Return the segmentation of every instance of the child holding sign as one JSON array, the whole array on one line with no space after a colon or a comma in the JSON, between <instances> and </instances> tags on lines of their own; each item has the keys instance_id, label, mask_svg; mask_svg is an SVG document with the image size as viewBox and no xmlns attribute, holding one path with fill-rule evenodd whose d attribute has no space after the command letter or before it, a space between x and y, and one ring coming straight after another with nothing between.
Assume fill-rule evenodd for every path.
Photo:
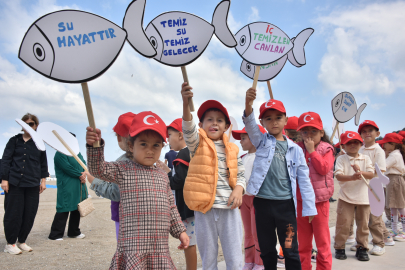
<instances>
[{"instance_id":1,"label":"child holding sign","mask_svg":"<svg viewBox=\"0 0 405 270\"><path fill-rule=\"evenodd\" d=\"M303 204L302 215L308 217L307 222L311 222L317 213L315 205L315 194L309 178L309 172L302 149L282 134L284 127L287 123L286 111L282 102L272 99L261 105L259 118L261 123L269 133L262 134L256 123L251 103L256 99L256 90L251 88L247 91L244 120L246 130L252 143L257 148L253 172L247 187L247 192L255 196L253 203L255 209L258 240L265 269L276 269L277 262L276 239L276 228L279 241L284 253L286 269L301 270L301 264L298 251L297 232L296 209L295 205L297 200L296 196L297 182L298 182Z\"/></svg>"},{"instance_id":2,"label":"child holding sign","mask_svg":"<svg viewBox=\"0 0 405 270\"><path fill-rule=\"evenodd\" d=\"M202 260L203 269L217 269L218 241L219 236L224 255L227 269L243 269L243 256L241 248L243 235L241 218L238 208L242 203L242 196L245 190L244 168L241 160L238 156L239 148L234 144L230 142L225 132L230 127L230 120L226 108L216 100L208 100L201 105L197 114L200 119L198 132L189 107L189 100L193 95L191 88L187 83L183 83L181 92L183 100L183 122L182 126L185 140L192 157L183 191L186 204L190 209L195 211L195 215L197 244Z\"/></svg>"},{"instance_id":3,"label":"child holding sign","mask_svg":"<svg viewBox=\"0 0 405 270\"><path fill-rule=\"evenodd\" d=\"M345 244L350 232L350 224L353 216L356 212L356 220L357 228L356 235L357 247L356 256L359 261L368 261L368 237L369 233L368 224L370 212L370 208L368 194L368 187L362 178L371 179L374 177L374 167L370 158L366 155L359 153L363 140L359 134L355 132L348 131L341 135L341 144L346 153L338 157L336 161L335 174L341 188L339 192L339 197L337 209L336 232L334 248L335 248L335 258L342 260L348 259L345 253Z\"/></svg>"},{"instance_id":4,"label":"child holding sign","mask_svg":"<svg viewBox=\"0 0 405 270\"><path fill-rule=\"evenodd\" d=\"M104 142L101 138L101 131L88 127L86 136L88 168L91 174L103 180L118 183L121 195L120 208L120 229L117 249L109 269L176 269L170 257L168 241L169 233L174 237L180 239L181 243L179 249L187 248L189 244L189 239L176 207L167 174L160 169L155 167L154 163L159 159L163 146L166 141L166 125L160 117L152 112L141 112L134 117L130 129L129 150L127 154L131 157L130 161L104 162ZM95 141L100 141L101 147L95 148L91 146Z\"/></svg>"},{"instance_id":5,"label":"child holding sign","mask_svg":"<svg viewBox=\"0 0 405 270\"><path fill-rule=\"evenodd\" d=\"M383 145L385 151L388 155L386 162L387 170L385 174L391 180L387 186L386 206L390 208L391 214L391 224L394 240L403 242L405 239L405 232L403 231L398 231L397 225L398 221L398 211L400 215L403 229L405 228L405 181L403 176L405 172L405 167L404 163L405 157L405 147L403 144L405 140L403 137L395 133L387 133L381 142Z\"/></svg>"},{"instance_id":6,"label":"child holding sign","mask_svg":"<svg viewBox=\"0 0 405 270\"><path fill-rule=\"evenodd\" d=\"M312 240L314 236L318 252L316 258L317 268L322 269L332 269L332 257L330 245L329 218L329 200L334 191L333 169L334 163L334 147L329 143L329 139L324 130L322 121L319 115L314 112L302 113L298 120L298 125L297 129L300 133L303 141L297 143L303 150L309 169L309 176L314 189L316 206L318 214L310 224L307 217L302 217L302 202L301 193L297 189L297 220L298 232L299 250L302 269L311 269Z\"/></svg>"}]
</instances>

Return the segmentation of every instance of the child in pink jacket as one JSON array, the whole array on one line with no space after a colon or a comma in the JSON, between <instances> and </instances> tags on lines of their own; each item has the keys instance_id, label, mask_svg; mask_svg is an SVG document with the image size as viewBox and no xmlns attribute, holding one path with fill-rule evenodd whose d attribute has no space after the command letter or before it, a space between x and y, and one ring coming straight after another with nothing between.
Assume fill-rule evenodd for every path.
<instances>
[{"instance_id":1,"label":"child in pink jacket","mask_svg":"<svg viewBox=\"0 0 405 270\"><path fill-rule=\"evenodd\" d=\"M332 255L330 245L331 243L329 229L329 198L333 195L334 189L333 173L334 159L334 148L329 142L328 137L323 129L322 121L319 115L313 112L308 112L303 114L299 117L297 130L300 131L303 141L298 144L303 150L309 169L309 176L315 192L316 206L318 214L309 224L308 217L302 217L302 202L301 195L297 188L297 227L299 247L299 252L302 268L304 270L308 270L312 269L311 261L312 247L312 240L314 236L318 250L318 254L316 258L317 269L329 270L332 269Z\"/></svg>"}]
</instances>

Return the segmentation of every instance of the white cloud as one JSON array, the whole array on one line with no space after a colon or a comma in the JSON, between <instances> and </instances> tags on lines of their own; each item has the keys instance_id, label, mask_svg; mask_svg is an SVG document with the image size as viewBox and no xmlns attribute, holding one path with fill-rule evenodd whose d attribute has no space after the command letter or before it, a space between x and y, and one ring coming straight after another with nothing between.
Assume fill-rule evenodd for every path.
<instances>
[{"instance_id":1,"label":"white cloud","mask_svg":"<svg viewBox=\"0 0 405 270\"><path fill-rule=\"evenodd\" d=\"M21 126L20 128L16 127L9 127L7 131L2 133L3 136L8 139L13 136L21 132Z\"/></svg>"},{"instance_id":2,"label":"white cloud","mask_svg":"<svg viewBox=\"0 0 405 270\"><path fill-rule=\"evenodd\" d=\"M254 22L260 20L259 11L256 7L251 7L251 12L248 18L248 22Z\"/></svg>"},{"instance_id":3,"label":"white cloud","mask_svg":"<svg viewBox=\"0 0 405 270\"><path fill-rule=\"evenodd\" d=\"M396 29L405 23L405 18L403 14L405 7L405 2L392 2L390 3L376 3L361 7L350 7L344 10L335 11L328 15L317 19L321 29L321 34L327 36L327 53L322 57L318 80L322 83L325 90L336 92L344 90L352 92L374 92L380 94L391 94L400 88L405 89L405 68L402 63L405 58L405 36L400 34Z\"/></svg>"},{"instance_id":4,"label":"white cloud","mask_svg":"<svg viewBox=\"0 0 405 270\"><path fill-rule=\"evenodd\" d=\"M237 31L240 30L243 25L242 22L238 21L235 20L231 11L230 10L228 14L228 18L227 22L229 27L232 32L232 33L236 34Z\"/></svg>"}]
</instances>

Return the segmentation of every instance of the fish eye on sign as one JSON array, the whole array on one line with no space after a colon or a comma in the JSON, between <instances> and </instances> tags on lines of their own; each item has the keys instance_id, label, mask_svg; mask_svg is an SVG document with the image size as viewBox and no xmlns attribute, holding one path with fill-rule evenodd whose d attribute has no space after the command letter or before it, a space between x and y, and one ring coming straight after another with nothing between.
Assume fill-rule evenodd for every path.
<instances>
[{"instance_id":1,"label":"fish eye on sign","mask_svg":"<svg viewBox=\"0 0 405 270\"><path fill-rule=\"evenodd\" d=\"M236 42L226 23L230 2L229 0L221 1L217 6L214 12L212 24L201 18L193 14L180 11L176 11L166 12L159 15L150 22L144 30L142 28L143 17L146 0L136 0L131 2L127 9L123 23L123 28L127 30L128 34L127 40L135 50L146 57L152 57L159 62L171 66L184 66L196 60L204 51L208 45L214 32L222 43L229 47L236 47Z\"/></svg>"},{"instance_id":2,"label":"fish eye on sign","mask_svg":"<svg viewBox=\"0 0 405 270\"><path fill-rule=\"evenodd\" d=\"M113 63L120 53L126 39L127 34L123 29L110 21L104 18L94 14L76 10L62 10L47 14L40 18L32 24L26 33L19 49L19 57L22 61L33 69L45 76L57 81L72 83L79 83L89 81L103 74Z\"/></svg>"},{"instance_id":3,"label":"fish eye on sign","mask_svg":"<svg viewBox=\"0 0 405 270\"><path fill-rule=\"evenodd\" d=\"M355 124L358 126L360 120L360 116L362 112L367 105L368 104L364 103L357 109L357 104L354 97L351 93L347 92L342 92L333 98L331 102L333 115L337 122L344 123L355 117Z\"/></svg>"}]
</instances>

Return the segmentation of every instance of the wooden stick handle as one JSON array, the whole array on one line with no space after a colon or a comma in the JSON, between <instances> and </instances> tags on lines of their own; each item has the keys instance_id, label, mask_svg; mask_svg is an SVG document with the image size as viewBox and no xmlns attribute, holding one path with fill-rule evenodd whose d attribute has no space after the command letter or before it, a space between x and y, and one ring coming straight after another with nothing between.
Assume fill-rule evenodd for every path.
<instances>
[{"instance_id":1,"label":"wooden stick handle","mask_svg":"<svg viewBox=\"0 0 405 270\"><path fill-rule=\"evenodd\" d=\"M57 132L56 130L51 131L54 133L54 134L64 146L69 152L76 160L81 166L85 171L88 171L88 169L86 165L82 162L74 152L69 146Z\"/></svg>"},{"instance_id":2,"label":"wooden stick handle","mask_svg":"<svg viewBox=\"0 0 405 270\"><path fill-rule=\"evenodd\" d=\"M270 96L271 99L274 99L274 96L273 95L271 86L270 81L267 81L267 84Z\"/></svg>"},{"instance_id":3,"label":"wooden stick handle","mask_svg":"<svg viewBox=\"0 0 405 270\"><path fill-rule=\"evenodd\" d=\"M260 66L256 66L255 69L254 77L252 87L254 89L256 89L259 75L261 67ZM250 105L253 105L253 101L252 102L251 100Z\"/></svg>"},{"instance_id":4,"label":"wooden stick handle","mask_svg":"<svg viewBox=\"0 0 405 270\"><path fill-rule=\"evenodd\" d=\"M338 128L339 122L336 122L336 124L331 137L330 139L331 143L333 143L333 139L336 132Z\"/></svg>"},{"instance_id":5,"label":"wooden stick handle","mask_svg":"<svg viewBox=\"0 0 405 270\"><path fill-rule=\"evenodd\" d=\"M183 77L184 82L187 82L188 86L189 84L190 86L187 73L186 66L181 66L181 69ZM196 111L195 110L192 98L189 98L188 102L189 102L190 111L192 112Z\"/></svg>"},{"instance_id":6,"label":"wooden stick handle","mask_svg":"<svg viewBox=\"0 0 405 270\"><path fill-rule=\"evenodd\" d=\"M96 127L93 111L92 106L92 105L87 82L83 82L85 83L81 83L86 109L89 123L90 127L92 127L95 133ZM100 147L100 142L98 141L94 143L93 142L93 147Z\"/></svg>"},{"instance_id":7,"label":"wooden stick handle","mask_svg":"<svg viewBox=\"0 0 405 270\"><path fill-rule=\"evenodd\" d=\"M364 177L365 176L361 175L362 177L362 178L370 190L377 200L379 203L380 201L380 199L372 188Z\"/></svg>"},{"instance_id":8,"label":"wooden stick handle","mask_svg":"<svg viewBox=\"0 0 405 270\"><path fill-rule=\"evenodd\" d=\"M337 130L338 134L339 144L341 150L343 150L343 148L341 142L340 133L339 129Z\"/></svg>"}]
</instances>

